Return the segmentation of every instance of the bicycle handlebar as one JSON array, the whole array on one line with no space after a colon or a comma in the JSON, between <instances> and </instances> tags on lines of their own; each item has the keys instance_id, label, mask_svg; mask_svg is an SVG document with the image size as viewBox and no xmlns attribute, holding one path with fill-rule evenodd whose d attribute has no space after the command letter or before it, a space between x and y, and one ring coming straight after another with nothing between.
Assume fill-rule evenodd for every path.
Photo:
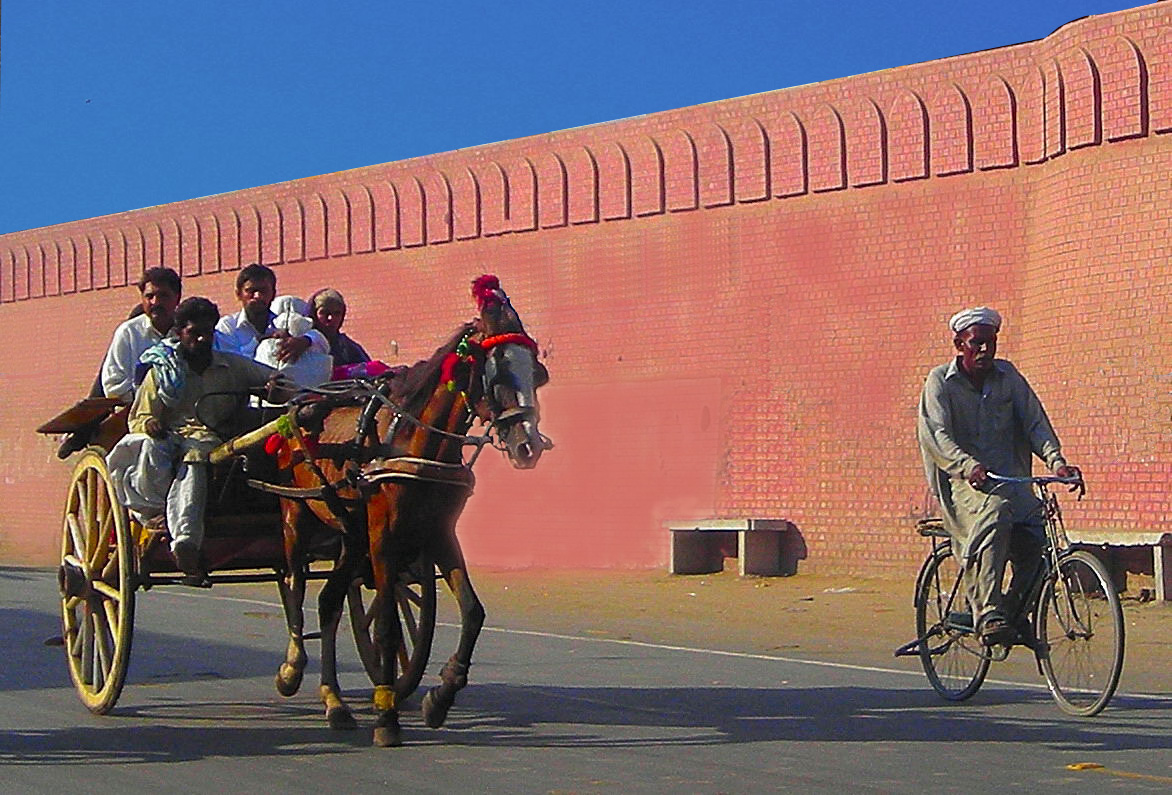
<instances>
[{"instance_id":1,"label":"bicycle handlebar","mask_svg":"<svg viewBox=\"0 0 1172 795\"><path fill-rule=\"evenodd\" d=\"M1003 476L993 472L986 472L987 479L1007 483L1027 483L1043 485L1057 483L1071 485L1083 484L1083 478L1080 476L1068 477L1061 477L1052 475L1048 476Z\"/></svg>"},{"instance_id":2,"label":"bicycle handlebar","mask_svg":"<svg viewBox=\"0 0 1172 795\"><path fill-rule=\"evenodd\" d=\"M1043 487L1052 484L1062 484L1071 486L1070 491L1078 493L1078 499L1081 500L1086 491L1086 484L1080 472L1078 476L1062 477L1053 475L1037 477L1029 476L1021 477L1003 476L993 472L986 472L986 478L999 484L1014 483L1027 483Z\"/></svg>"}]
</instances>

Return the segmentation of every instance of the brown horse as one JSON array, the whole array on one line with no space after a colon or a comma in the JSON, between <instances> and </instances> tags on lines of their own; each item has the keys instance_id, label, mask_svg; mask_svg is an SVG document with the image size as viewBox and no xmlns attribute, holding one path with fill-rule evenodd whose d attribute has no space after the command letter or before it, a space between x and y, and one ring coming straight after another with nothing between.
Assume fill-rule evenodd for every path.
<instances>
[{"instance_id":1,"label":"brown horse","mask_svg":"<svg viewBox=\"0 0 1172 795\"><path fill-rule=\"evenodd\" d=\"M476 453L466 463L463 448L472 444L477 451L492 437L519 469L532 468L551 443L539 431L536 389L549 378L535 348L494 277L484 276L474 282L473 291L481 311L478 320L461 327L432 357L380 385L360 387L352 406L327 400L302 406L286 429L287 442L279 457L291 494L300 489L301 497L282 499L286 555L290 644L275 681L279 692L289 697L299 688L306 663L303 632L304 573L313 537L325 526L342 536L342 551L320 594L321 670L320 693L331 728L356 728L356 723L341 694L337 678L335 640L343 602L361 566L370 561L366 578L376 591L369 611L375 616L373 639L378 654L374 673L375 745L392 746L401 744L394 682L401 635L393 586L417 558L434 562L456 599L462 619L458 648L441 670L441 684L425 694L421 708L428 727L441 727L458 691L465 687L472 654L485 614L467 574L454 527L474 484L471 469ZM482 436L467 435L476 420L488 426Z\"/></svg>"}]
</instances>

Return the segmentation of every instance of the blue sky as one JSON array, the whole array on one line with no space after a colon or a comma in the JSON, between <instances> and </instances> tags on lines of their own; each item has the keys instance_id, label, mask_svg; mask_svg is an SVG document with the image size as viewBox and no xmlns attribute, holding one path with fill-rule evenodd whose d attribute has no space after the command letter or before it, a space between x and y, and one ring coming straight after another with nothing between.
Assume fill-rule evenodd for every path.
<instances>
[{"instance_id":1,"label":"blue sky","mask_svg":"<svg viewBox=\"0 0 1172 795\"><path fill-rule=\"evenodd\" d=\"M951 0L804 2L785 0L568 0L327 2L302 0L7 0L0 11L0 234L25 229L794 86L1038 39L1076 18L1143 4L1105 0Z\"/></svg>"}]
</instances>

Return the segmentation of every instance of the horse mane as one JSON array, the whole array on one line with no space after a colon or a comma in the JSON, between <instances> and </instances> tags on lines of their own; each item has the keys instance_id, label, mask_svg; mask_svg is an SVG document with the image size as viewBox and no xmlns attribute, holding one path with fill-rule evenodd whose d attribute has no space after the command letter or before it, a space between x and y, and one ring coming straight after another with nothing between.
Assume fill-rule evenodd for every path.
<instances>
[{"instance_id":1,"label":"horse mane","mask_svg":"<svg viewBox=\"0 0 1172 795\"><path fill-rule=\"evenodd\" d=\"M403 409L410 413L416 413L431 395L438 381L442 364L447 355L454 352L462 340L477 328L475 323L470 322L464 324L427 359L417 362L400 375L393 378L391 382L391 395Z\"/></svg>"}]
</instances>

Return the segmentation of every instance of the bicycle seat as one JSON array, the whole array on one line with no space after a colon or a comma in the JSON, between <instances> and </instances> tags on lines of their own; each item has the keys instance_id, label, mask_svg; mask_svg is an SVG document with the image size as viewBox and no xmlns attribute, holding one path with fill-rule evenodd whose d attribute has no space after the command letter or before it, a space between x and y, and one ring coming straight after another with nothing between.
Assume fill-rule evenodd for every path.
<instances>
[{"instance_id":1,"label":"bicycle seat","mask_svg":"<svg viewBox=\"0 0 1172 795\"><path fill-rule=\"evenodd\" d=\"M928 517L917 520L916 525L917 532L922 536L929 537L939 537L946 538L950 536L944 528L943 519L940 517Z\"/></svg>"}]
</instances>

